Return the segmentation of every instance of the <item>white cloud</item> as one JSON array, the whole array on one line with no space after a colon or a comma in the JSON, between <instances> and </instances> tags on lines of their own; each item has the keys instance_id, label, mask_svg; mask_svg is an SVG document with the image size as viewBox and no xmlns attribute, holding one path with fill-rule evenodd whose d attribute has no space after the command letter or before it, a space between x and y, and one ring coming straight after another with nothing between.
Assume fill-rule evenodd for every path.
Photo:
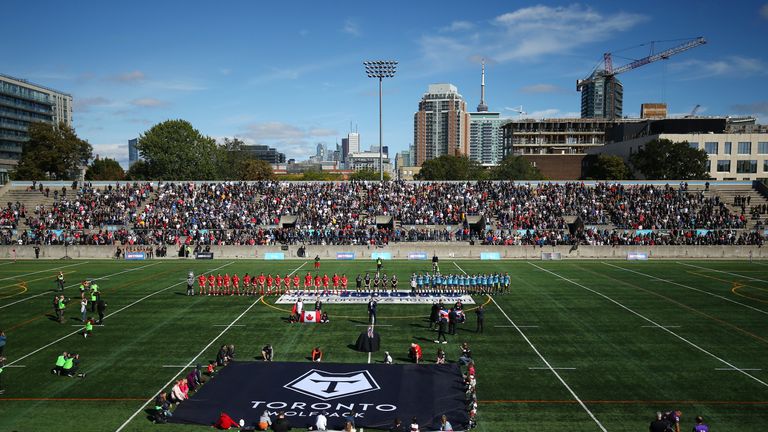
<instances>
[{"instance_id":1,"label":"white cloud","mask_svg":"<svg viewBox=\"0 0 768 432\"><path fill-rule=\"evenodd\" d=\"M236 136L250 144L263 144L275 148L279 151L285 153L287 158L294 158L298 160L302 160L315 153L316 144L338 135L337 130L321 127L305 128L282 122L261 122L250 124L246 127L246 131Z\"/></svg>"},{"instance_id":2,"label":"white cloud","mask_svg":"<svg viewBox=\"0 0 768 432\"><path fill-rule=\"evenodd\" d=\"M81 113L90 111L91 107L98 106L103 106L111 104L110 100L103 97L93 97L89 98L75 98L73 108L74 112Z\"/></svg>"},{"instance_id":3,"label":"white cloud","mask_svg":"<svg viewBox=\"0 0 768 432\"><path fill-rule=\"evenodd\" d=\"M468 21L453 21L449 26L445 27L441 30L445 32L450 32L467 31L472 29L476 26L474 24Z\"/></svg>"},{"instance_id":4,"label":"white cloud","mask_svg":"<svg viewBox=\"0 0 768 432\"><path fill-rule=\"evenodd\" d=\"M361 32L357 21L351 18L345 19L342 29L342 31L353 36L358 37L361 35Z\"/></svg>"},{"instance_id":5,"label":"white cloud","mask_svg":"<svg viewBox=\"0 0 768 432\"><path fill-rule=\"evenodd\" d=\"M135 99L130 102L132 105L140 107L161 107L168 106L169 102L161 100L154 98L138 98L140 99Z\"/></svg>"},{"instance_id":6,"label":"white cloud","mask_svg":"<svg viewBox=\"0 0 768 432\"><path fill-rule=\"evenodd\" d=\"M576 50L583 51L586 44L611 39L618 33L631 29L647 19L644 15L624 12L603 13L586 6L575 4L570 6L554 7L540 5L523 8L497 16L491 22L491 26L480 30L470 37L458 37L425 35L420 40L421 50L430 63L444 66L476 56L481 56L501 62L537 60L542 57L566 53Z\"/></svg>"},{"instance_id":7,"label":"white cloud","mask_svg":"<svg viewBox=\"0 0 768 432\"><path fill-rule=\"evenodd\" d=\"M109 158L117 160L122 165L124 169L127 169L129 160L128 155L128 146L127 142L120 144L111 143L103 144L93 144L93 150L94 158L97 154L101 158Z\"/></svg>"},{"instance_id":8,"label":"white cloud","mask_svg":"<svg viewBox=\"0 0 768 432\"><path fill-rule=\"evenodd\" d=\"M561 110L554 108L539 110L519 115L520 118L533 119L563 118L579 118L581 114L578 112L562 112Z\"/></svg>"},{"instance_id":9,"label":"white cloud","mask_svg":"<svg viewBox=\"0 0 768 432\"><path fill-rule=\"evenodd\" d=\"M758 101L758 102L743 104L736 104L731 107L736 113L743 114L752 114L757 115L768 116L768 101Z\"/></svg>"},{"instance_id":10,"label":"white cloud","mask_svg":"<svg viewBox=\"0 0 768 432\"><path fill-rule=\"evenodd\" d=\"M711 61L694 59L682 61L672 64L671 69L685 72L681 75L683 80L706 78L720 76L736 76L743 77L759 75L765 75L767 70L764 62L759 59L739 56L730 56L719 60Z\"/></svg>"},{"instance_id":11,"label":"white cloud","mask_svg":"<svg viewBox=\"0 0 768 432\"><path fill-rule=\"evenodd\" d=\"M557 86L550 84L535 84L533 85L525 86L520 89L522 93L532 94L547 93L552 93L561 92L563 89Z\"/></svg>"},{"instance_id":12,"label":"white cloud","mask_svg":"<svg viewBox=\"0 0 768 432\"><path fill-rule=\"evenodd\" d=\"M136 70L134 71L128 72L114 76L113 79L122 82L140 82L146 80L146 75L142 71Z\"/></svg>"}]
</instances>

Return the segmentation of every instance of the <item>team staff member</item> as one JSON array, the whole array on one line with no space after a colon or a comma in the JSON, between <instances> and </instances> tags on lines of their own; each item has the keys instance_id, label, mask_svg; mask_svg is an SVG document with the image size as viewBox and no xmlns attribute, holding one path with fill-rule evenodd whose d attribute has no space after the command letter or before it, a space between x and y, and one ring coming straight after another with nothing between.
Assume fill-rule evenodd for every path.
<instances>
[{"instance_id":1,"label":"team staff member","mask_svg":"<svg viewBox=\"0 0 768 432\"><path fill-rule=\"evenodd\" d=\"M187 288L186 295L189 296L193 296L194 294L193 283L194 285L194 276L193 272L190 271L188 274L187 281Z\"/></svg>"},{"instance_id":2,"label":"team staff member","mask_svg":"<svg viewBox=\"0 0 768 432\"><path fill-rule=\"evenodd\" d=\"M96 306L99 317L98 324L101 325L103 324L104 315L107 305L105 301L100 297L98 301L97 302L97 306Z\"/></svg>"},{"instance_id":3,"label":"team staff member","mask_svg":"<svg viewBox=\"0 0 768 432\"><path fill-rule=\"evenodd\" d=\"M483 305L482 304L477 307L475 311L475 313L477 318L477 322L476 333L483 333L484 327L484 321L485 309Z\"/></svg>"},{"instance_id":4,"label":"team staff member","mask_svg":"<svg viewBox=\"0 0 768 432\"><path fill-rule=\"evenodd\" d=\"M369 321L370 324L375 324L376 320L377 310L377 301L373 298L375 297L371 297L368 303L368 307Z\"/></svg>"}]
</instances>

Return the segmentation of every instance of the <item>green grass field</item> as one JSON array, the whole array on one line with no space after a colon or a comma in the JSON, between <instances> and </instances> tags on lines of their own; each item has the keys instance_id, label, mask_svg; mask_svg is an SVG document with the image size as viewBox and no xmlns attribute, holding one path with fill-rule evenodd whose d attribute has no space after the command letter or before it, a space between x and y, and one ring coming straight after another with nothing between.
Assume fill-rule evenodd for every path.
<instances>
[{"instance_id":1,"label":"green grass field","mask_svg":"<svg viewBox=\"0 0 768 432\"><path fill-rule=\"evenodd\" d=\"M447 346L448 359L455 362L461 341L470 342L478 369L479 431L646 431L655 410L681 409L683 429L691 429L695 415L703 415L713 430L763 431L768 414L768 263L727 262L457 261L442 260L443 271L489 272L508 271L512 277L511 294L493 298L477 297L476 302L488 302L485 334L475 334L474 313ZM350 349L367 318L364 305L327 305L332 322L327 325L288 325L281 320L290 306L258 302L252 297L191 297L184 296L186 271L205 272L216 268L231 274L306 271L312 264L299 261L166 261L137 262L89 261L0 262L0 327L7 333L7 367L1 376L5 394L0 396L0 431L115 431L209 431L209 427L151 424L143 410L145 403L178 374L189 370L179 366L212 360L221 344L236 344L239 361L254 358L266 342L274 345L277 361L305 361L314 345L322 346L329 362L368 362L368 356ZM437 349L427 325L429 305L380 305L379 318L382 347L403 363L409 342L419 340L431 362ZM75 283L84 278L97 278L108 307L105 327L97 327L92 338L79 337L79 305L69 304L66 325L50 319L54 272L65 271L69 296L78 297ZM81 353L85 380L50 375L56 356L66 350ZM356 261L324 261L321 270L352 275L373 268L372 263ZM428 268L429 262L387 261L384 269L406 282L411 272Z\"/></svg>"}]
</instances>

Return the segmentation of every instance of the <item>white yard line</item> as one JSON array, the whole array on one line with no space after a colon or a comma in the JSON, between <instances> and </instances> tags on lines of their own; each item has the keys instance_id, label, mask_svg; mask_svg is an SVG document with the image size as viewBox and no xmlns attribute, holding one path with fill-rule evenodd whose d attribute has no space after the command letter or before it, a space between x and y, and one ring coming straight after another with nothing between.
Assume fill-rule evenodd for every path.
<instances>
[{"instance_id":1,"label":"white yard line","mask_svg":"<svg viewBox=\"0 0 768 432\"><path fill-rule=\"evenodd\" d=\"M527 369L532 370L551 370L549 369L558 370L576 370L576 368L574 367L551 367L553 368L545 367L530 367Z\"/></svg>"},{"instance_id":2,"label":"white yard line","mask_svg":"<svg viewBox=\"0 0 768 432\"><path fill-rule=\"evenodd\" d=\"M671 330L665 328L658 323L611 298L601 293L569 279L556 273L529 262L529 264L538 269L548 273L556 277L593 293L609 301L619 307L644 320L649 323L658 327L662 330L682 341L699 351L719 361L729 367L737 370L744 375L768 388L768 383L767 383L741 369L739 369L731 363L708 351Z\"/></svg>"},{"instance_id":3,"label":"white yard line","mask_svg":"<svg viewBox=\"0 0 768 432\"><path fill-rule=\"evenodd\" d=\"M760 371L763 369L755 368L741 368L737 369L733 368L715 368L715 370L722 371Z\"/></svg>"},{"instance_id":4,"label":"white yard line","mask_svg":"<svg viewBox=\"0 0 768 432\"><path fill-rule=\"evenodd\" d=\"M220 325L216 324L218 325L212 325L215 327L244 327L246 326L241 324L235 325Z\"/></svg>"},{"instance_id":5,"label":"white yard line","mask_svg":"<svg viewBox=\"0 0 768 432\"><path fill-rule=\"evenodd\" d=\"M17 279L26 276L42 273L54 271L69 267L83 265L90 262L86 261L85 262L77 263L64 266L58 266L48 269L18 275L2 278L0 278L0 281L3 281L13 279Z\"/></svg>"},{"instance_id":6,"label":"white yard line","mask_svg":"<svg viewBox=\"0 0 768 432\"><path fill-rule=\"evenodd\" d=\"M121 432L137 415L143 411L145 406L153 401L157 395L164 389L168 387L182 372L196 362L199 357L203 355L206 350L211 346L232 327L264 297L260 296L225 328L215 337L194 357L185 365L166 383L158 390L124 422L117 428L115 432ZM304 262L292 272L289 275L293 274L302 268L307 263Z\"/></svg>"},{"instance_id":7,"label":"white yard line","mask_svg":"<svg viewBox=\"0 0 768 432\"><path fill-rule=\"evenodd\" d=\"M500 306L492 296L488 296L499 310L527 343L545 365L548 370L554 375L596 424L602 432L607 432L607 430L586 405L565 381L556 370L539 351L532 343L525 334ZM454 261L454 265L465 274L467 273Z\"/></svg>"},{"instance_id":8,"label":"white yard line","mask_svg":"<svg viewBox=\"0 0 768 432\"><path fill-rule=\"evenodd\" d=\"M728 302L742 306L759 313L766 315L768 315L768 312L741 302L733 300L729 298L703 290L679 283L670 280L664 279L648 274L614 265L603 261L602 264L618 269L647 277L651 279L671 284L708 295L719 298Z\"/></svg>"},{"instance_id":9,"label":"white yard line","mask_svg":"<svg viewBox=\"0 0 768 432\"><path fill-rule=\"evenodd\" d=\"M640 326L643 328L679 328L682 326L676 325L650 325L646 326Z\"/></svg>"},{"instance_id":10,"label":"white yard line","mask_svg":"<svg viewBox=\"0 0 768 432\"><path fill-rule=\"evenodd\" d=\"M680 262L676 262L676 264L687 266L709 271L726 274L743 278L753 281L768 283L768 280L760 279L731 272L724 271L706 267Z\"/></svg>"},{"instance_id":11,"label":"white yard line","mask_svg":"<svg viewBox=\"0 0 768 432\"><path fill-rule=\"evenodd\" d=\"M29 296L19 300L0 306L0 309L2 309L13 305L19 303L47 294L59 292L53 289L49 289L41 293ZM125 273L138 270L155 265L160 264L160 261L155 263L146 265L125 270L112 274L103 277L90 279L91 280L102 280L108 278L106 277L114 276ZM64 287L67 288L71 288L79 285L79 283Z\"/></svg>"},{"instance_id":12,"label":"white yard line","mask_svg":"<svg viewBox=\"0 0 768 432\"><path fill-rule=\"evenodd\" d=\"M148 298L175 287L185 282L179 282L147 295L132 303L106 315L105 318L108 318L122 311L131 307ZM41 351L73 335L80 333L81 330L76 330L57 339L52 342L25 355L7 364L12 365ZM232 264L235 262L231 262L209 271L214 271ZM78 325L78 327L82 327L82 325Z\"/></svg>"}]
</instances>

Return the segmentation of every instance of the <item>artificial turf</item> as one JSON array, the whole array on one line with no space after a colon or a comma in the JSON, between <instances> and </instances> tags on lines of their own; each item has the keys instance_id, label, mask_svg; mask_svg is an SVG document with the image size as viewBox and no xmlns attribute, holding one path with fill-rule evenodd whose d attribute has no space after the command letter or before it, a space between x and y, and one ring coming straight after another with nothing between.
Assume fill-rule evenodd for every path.
<instances>
[{"instance_id":1,"label":"artificial turf","mask_svg":"<svg viewBox=\"0 0 768 432\"><path fill-rule=\"evenodd\" d=\"M600 261L443 261L443 272L510 272L512 289L509 295L474 298L479 304L488 302L484 334L476 334L472 312L446 348L450 361L456 361L461 341L471 343L478 373L478 431L646 431L654 412L678 409L683 412L682 428L692 428L694 416L701 414L714 430L763 431L768 413L768 263L735 261L652 261L646 262ZM6 391L0 398L0 431L70 430L75 431L131 431L203 431L207 427L151 424L143 410L147 401L190 364L207 363L223 343L236 345L238 360L256 359L263 344L272 343L277 361L306 361L313 346L322 346L326 361L366 363L369 356L350 349L367 318L365 305L325 305L332 323L321 325L286 324L288 305L276 305L274 296L262 302L252 297L185 297L186 272L272 273L307 272L312 263L301 261L41 261L0 262L0 328L7 332L6 367L0 379ZM381 305L378 314L383 349L391 352L396 362L405 362L408 343L416 340L423 346L427 360L432 362L437 349L428 326L429 305ZM60 267L66 276L68 296L77 297L76 283L85 278L104 278L98 282L108 305L106 323L85 340L79 334L79 304L71 302L63 325L51 319L54 275ZM85 379L53 376L50 371L58 353L71 350L81 355ZM321 271L351 275L376 269L370 261L323 261ZM385 272L398 274L403 290L412 272L430 269L426 261L386 261Z\"/></svg>"}]
</instances>

